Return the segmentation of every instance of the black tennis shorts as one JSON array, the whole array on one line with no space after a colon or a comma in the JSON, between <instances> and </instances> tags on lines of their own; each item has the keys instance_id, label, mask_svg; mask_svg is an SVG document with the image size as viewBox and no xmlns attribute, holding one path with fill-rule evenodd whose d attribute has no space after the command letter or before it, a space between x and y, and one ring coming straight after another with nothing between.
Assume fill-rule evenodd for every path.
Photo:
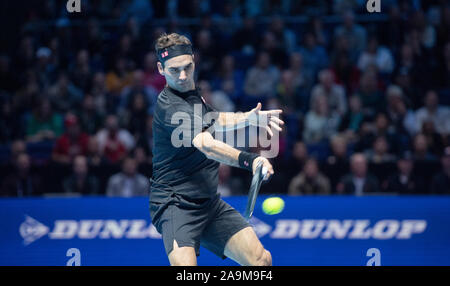
<instances>
[{"instance_id":1,"label":"black tennis shorts","mask_svg":"<svg viewBox=\"0 0 450 286\"><path fill-rule=\"evenodd\" d=\"M171 202L163 205L158 203L150 202L150 213L152 218L152 222L158 231L162 236L167 256L173 249L173 242L175 239L179 247L193 247L198 257L200 254L200 245L204 247L225 260L224 250L227 242L234 234L250 225L242 216L239 212L221 199L219 195L211 199L196 200L192 200L173 194Z\"/></svg>"}]
</instances>

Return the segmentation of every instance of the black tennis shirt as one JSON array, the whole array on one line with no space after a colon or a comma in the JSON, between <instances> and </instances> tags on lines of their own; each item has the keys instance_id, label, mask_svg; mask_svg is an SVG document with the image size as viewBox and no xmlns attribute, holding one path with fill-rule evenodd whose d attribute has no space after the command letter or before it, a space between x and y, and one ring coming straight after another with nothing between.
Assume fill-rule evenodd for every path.
<instances>
[{"instance_id":1,"label":"black tennis shirt","mask_svg":"<svg viewBox=\"0 0 450 286\"><path fill-rule=\"evenodd\" d=\"M218 116L218 112L205 102L199 94L197 89L183 93L166 86L158 96L153 119L153 175L151 179L150 202L167 203L175 193L189 199L204 199L214 197L217 193L219 163L206 157L200 150L193 146L192 141L196 135L206 130L214 136L213 125Z\"/></svg>"}]
</instances>

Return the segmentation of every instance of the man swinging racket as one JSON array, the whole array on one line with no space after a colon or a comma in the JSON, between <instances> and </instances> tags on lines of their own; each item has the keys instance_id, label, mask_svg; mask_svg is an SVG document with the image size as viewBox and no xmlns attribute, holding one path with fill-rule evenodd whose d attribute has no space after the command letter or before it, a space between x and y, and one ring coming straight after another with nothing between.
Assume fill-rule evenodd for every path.
<instances>
[{"instance_id":1,"label":"man swinging racket","mask_svg":"<svg viewBox=\"0 0 450 286\"><path fill-rule=\"evenodd\" d=\"M153 175L151 179L150 212L153 224L162 236L166 252L171 265L178 266L197 265L200 244L222 258L228 257L241 265L262 266L271 266L272 260L270 252L264 249L253 229L241 214L221 199L217 191L218 183L218 168L220 163L249 170L254 173L258 164L267 170L266 180L274 174L272 166L267 159L258 155L238 150L213 137L215 131L226 131L248 126L250 118L269 118L264 122L255 124L266 129L269 134L273 135L271 127L277 131L281 131L280 125L285 124L278 117L282 110L261 111L261 104L247 113L233 113L217 112L201 98L195 85L194 78L195 65L191 41L184 36L173 33L161 35L157 40L155 47L158 59L158 71L165 77L167 84L158 97L154 113L153 126L154 143L153 156ZM214 114L212 121L204 119L206 114ZM184 144L179 145L180 133Z\"/></svg>"}]
</instances>

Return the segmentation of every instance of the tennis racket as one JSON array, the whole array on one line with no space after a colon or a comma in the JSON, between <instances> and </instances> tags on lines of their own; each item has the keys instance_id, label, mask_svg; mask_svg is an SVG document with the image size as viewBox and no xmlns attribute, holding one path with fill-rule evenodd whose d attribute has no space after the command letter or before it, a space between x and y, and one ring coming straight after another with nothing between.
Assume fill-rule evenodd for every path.
<instances>
[{"instance_id":1,"label":"tennis racket","mask_svg":"<svg viewBox=\"0 0 450 286\"><path fill-rule=\"evenodd\" d=\"M257 197L262 183L267 173L267 168L263 166L262 162L259 162L256 168L255 174L253 175L249 192L248 196L248 200L244 217L248 221L252 216L254 210Z\"/></svg>"}]
</instances>

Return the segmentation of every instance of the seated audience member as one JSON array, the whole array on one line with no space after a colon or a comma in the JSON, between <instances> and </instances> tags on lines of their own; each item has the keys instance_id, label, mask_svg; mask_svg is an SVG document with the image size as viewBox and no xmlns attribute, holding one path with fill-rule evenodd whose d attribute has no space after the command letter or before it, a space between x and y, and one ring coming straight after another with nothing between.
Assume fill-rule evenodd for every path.
<instances>
[{"instance_id":1,"label":"seated audience member","mask_svg":"<svg viewBox=\"0 0 450 286\"><path fill-rule=\"evenodd\" d=\"M389 153L389 146L387 141L385 137L383 136L378 136L375 140L373 144L373 148L370 150L366 151L366 156L370 162L371 163L379 164L392 162L395 160L395 156L393 154Z\"/></svg>"},{"instance_id":2,"label":"seated audience member","mask_svg":"<svg viewBox=\"0 0 450 286\"><path fill-rule=\"evenodd\" d=\"M26 137L28 142L35 142L47 140L52 140L60 136L63 132L63 119L61 115L52 111L52 108L49 99L43 99L38 105L33 113L31 114L26 123Z\"/></svg>"},{"instance_id":3,"label":"seated audience member","mask_svg":"<svg viewBox=\"0 0 450 286\"><path fill-rule=\"evenodd\" d=\"M312 144L322 142L320 141L325 140L336 133L339 122L339 119L336 114L331 114L329 111L329 107L325 96L319 96L315 100L311 110L307 112L304 123L303 140L308 144Z\"/></svg>"},{"instance_id":4,"label":"seated audience member","mask_svg":"<svg viewBox=\"0 0 450 286\"><path fill-rule=\"evenodd\" d=\"M52 157L55 162L63 164L70 164L75 156L80 155L86 155L89 137L87 134L82 131L80 127L78 122L78 118L72 113L68 113L65 118L64 125L65 123L65 133L57 139L56 143L53 150Z\"/></svg>"},{"instance_id":5,"label":"seated audience member","mask_svg":"<svg viewBox=\"0 0 450 286\"><path fill-rule=\"evenodd\" d=\"M355 136L359 131L359 130L364 120L364 114L362 108L361 99L357 96L351 96L349 99L349 112L346 113L342 119L339 126L339 131L343 131L348 139L356 140Z\"/></svg>"},{"instance_id":6,"label":"seated audience member","mask_svg":"<svg viewBox=\"0 0 450 286\"><path fill-rule=\"evenodd\" d=\"M261 52L258 56L256 64L249 69L245 77L244 90L247 95L253 97L258 97L265 98L274 96L276 89L276 85L280 76L280 72L276 67L271 64L271 60L269 54L266 52Z\"/></svg>"},{"instance_id":7,"label":"seated audience member","mask_svg":"<svg viewBox=\"0 0 450 286\"><path fill-rule=\"evenodd\" d=\"M322 174L319 170L318 164L315 159L308 159L305 164L302 172L292 179L288 191L289 195L325 195L330 193L330 183L327 177Z\"/></svg>"},{"instance_id":8,"label":"seated audience member","mask_svg":"<svg viewBox=\"0 0 450 286\"><path fill-rule=\"evenodd\" d=\"M128 130L119 127L118 119L116 115L107 115L105 122L105 127L98 132L96 136L100 149L104 157L112 163L116 163L125 157L128 151L132 149L135 145L135 141L133 137Z\"/></svg>"},{"instance_id":9,"label":"seated audience member","mask_svg":"<svg viewBox=\"0 0 450 286\"><path fill-rule=\"evenodd\" d=\"M416 130L419 132L422 128L424 121L431 121L433 122L437 132L442 135L445 134L450 134L450 108L446 106L439 105L439 99L437 94L434 90L430 90L426 93L424 101L426 106L419 108L416 112Z\"/></svg>"},{"instance_id":10,"label":"seated audience member","mask_svg":"<svg viewBox=\"0 0 450 286\"><path fill-rule=\"evenodd\" d=\"M0 197L27 197L32 196L41 195L43 190L42 187L42 180L36 173L31 171L31 164L29 155L25 153L19 153L14 163L14 169L2 182L0 190Z\"/></svg>"},{"instance_id":11,"label":"seated audience member","mask_svg":"<svg viewBox=\"0 0 450 286\"><path fill-rule=\"evenodd\" d=\"M99 183L96 177L90 175L88 165L87 158L84 156L76 156L73 161L73 173L67 178L63 181L63 189L65 193L76 193L84 195L94 195L98 193L99 189Z\"/></svg>"},{"instance_id":12,"label":"seated audience member","mask_svg":"<svg viewBox=\"0 0 450 286\"><path fill-rule=\"evenodd\" d=\"M415 135L417 131L416 128L416 122L415 115L414 111L408 108L405 96L404 96L403 91L399 86L395 85L390 85L386 91L387 103L386 112L395 130L398 135L409 136Z\"/></svg>"},{"instance_id":13,"label":"seated audience member","mask_svg":"<svg viewBox=\"0 0 450 286\"><path fill-rule=\"evenodd\" d=\"M450 146L449 146L445 148L443 156L441 159L442 169L442 171L435 175L432 180L431 185L431 193L434 194L450 194Z\"/></svg>"},{"instance_id":14,"label":"seated audience member","mask_svg":"<svg viewBox=\"0 0 450 286\"><path fill-rule=\"evenodd\" d=\"M282 172L286 174L286 175L289 180L292 178L302 170L306 161L308 160L308 152L307 147L305 143L301 141L297 141L294 145L292 149L292 156L289 156L289 158L282 166L283 171Z\"/></svg>"},{"instance_id":15,"label":"seated audience member","mask_svg":"<svg viewBox=\"0 0 450 286\"><path fill-rule=\"evenodd\" d=\"M401 194L419 194L425 192L425 186L422 178L414 173L414 163L411 152L407 151L402 154L402 155L397 162L397 173L389 177L384 187L387 192Z\"/></svg>"},{"instance_id":16,"label":"seated audience member","mask_svg":"<svg viewBox=\"0 0 450 286\"><path fill-rule=\"evenodd\" d=\"M107 196L133 197L134 196L147 196L149 193L149 182L147 178L141 174L137 172L137 163L135 159L130 157L128 157L123 160L122 167L122 171L114 175L109 179L106 192Z\"/></svg>"},{"instance_id":17,"label":"seated audience member","mask_svg":"<svg viewBox=\"0 0 450 286\"><path fill-rule=\"evenodd\" d=\"M96 109L94 98L91 94L86 94L83 99L82 103L81 110L78 114L80 124L83 130L89 135L93 135L97 132L101 125L103 121L103 114Z\"/></svg>"},{"instance_id":18,"label":"seated audience member","mask_svg":"<svg viewBox=\"0 0 450 286\"><path fill-rule=\"evenodd\" d=\"M437 160L436 156L432 154L429 150L429 148L427 138L424 134L420 133L414 137L413 144L413 152L414 158L415 160L428 161L433 161Z\"/></svg>"},{"instance_id":19,"label":"seated audience member","mask_svg":"<svg viewBox=\"0 0 450 286\"><path fill-rule=\"evenodd\" d=\"M337 186L337 193L342 194L348 194L360 196L366 194L379 192L379 187L378 180L372 175L368 173L368 166L366 156L360 153L356 153L351 156L350 161L350 165L351 173L343 177L340 182Z\"/></svg>"},{"instance_id":20,"label":"seated audience member","mask_svg":"<svg viewBox=\"0 0 450 286\"><path fill-rule=\"evenodd\" d=\"M332 154L327 158L324 164L322 169L329 179L331 184L332 190L335 190L337 184L340 178L347 174L349 170L349 162L347 156L347 142L344 136L336 135L331 140L331 150Z\"/></svg>"},{"instance_id":21,"label":"seated audience member","mask_svg":"<svg viewBox=\"0 0 450 286\"><path fill-rule=\"evenodd\" d=\"M331 70L326 69L319 72L319 83L312 88L311 94L310 107L314 106L319 97L325 96L328 107L330 114L335 114L341 117L346 113L347 109L347 102L344 88L340 85L336 84L334 80L334 75Z\"/></svg>"}]
</instances>

